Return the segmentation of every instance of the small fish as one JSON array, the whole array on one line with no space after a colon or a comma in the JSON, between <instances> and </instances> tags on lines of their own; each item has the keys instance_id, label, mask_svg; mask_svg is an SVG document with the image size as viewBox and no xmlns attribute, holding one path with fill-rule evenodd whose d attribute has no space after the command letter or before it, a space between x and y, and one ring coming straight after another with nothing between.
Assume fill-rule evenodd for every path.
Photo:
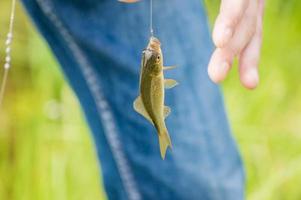
<instances>
[{"instance_id":1,"label":"small fish","mask_svg":"<svg viewBox=\"0 0 301 200\"><path fill-rule=\"evenodd\" d=\"M161 44L159 40L155 37L151 37L149 43L147 47L143 52L142 59L140 77L140 83L139 96L134 102L133 106L136 111L143 116L153 124L156 129L158 133L160 149L162 159L166 158L165 157L167 148L172 146L171 142L165 122L165 118L170 114L171 110L169 107L164 105L164 88L168 89L172 88L178 84L175 80L171 79L164 79L163 70L167 70L175 68L174 66L167 67L163 67L163 57L161 49Z\"/></svg>"}]
</instances>

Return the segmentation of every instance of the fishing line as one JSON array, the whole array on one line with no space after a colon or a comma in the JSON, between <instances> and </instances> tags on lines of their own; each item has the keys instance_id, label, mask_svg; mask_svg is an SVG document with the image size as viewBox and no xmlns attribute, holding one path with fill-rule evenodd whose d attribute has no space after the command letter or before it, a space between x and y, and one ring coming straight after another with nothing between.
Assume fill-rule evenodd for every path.
<instances>
[{"instance_id":1,"label":"fishing line","mask_svg":"<svg viewBox=\"0 0 301 200\"><path fill-rule=\"evenodd\" d=\"M5 44L6 49L5 52L6 54L5 58L4 71L3 78L1 83L0 92L0 109L3 101L5 90L6 85L8 77L8 73L11 66L11 47L13 36L13 29L15 14L15 10L16 0L12 0L12 4L10 16L9 28L9 32L8 32Z\"/></svg>"},{"instance_id":2,"label":"fishing line","mask_svg":"<svg viewBox=\"0 0 301 200\"><path fill-rule=\"evenodd\" d=\"M150 33L152 37L154 35L153 26L153 0L150 0Z\"/></svg>"}]
</instances>

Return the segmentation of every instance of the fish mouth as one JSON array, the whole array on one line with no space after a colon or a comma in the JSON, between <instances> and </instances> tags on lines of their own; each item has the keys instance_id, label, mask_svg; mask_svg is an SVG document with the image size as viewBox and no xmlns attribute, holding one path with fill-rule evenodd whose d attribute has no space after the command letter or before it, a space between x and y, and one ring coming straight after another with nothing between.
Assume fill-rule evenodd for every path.
<instances>
[{"instance_id":1,"label":"fish mouth","mask_svg":"<svg viewBox=\"0 0 301 200\"><path fill-rule=\"evenodd\" d=\"M147 61L151 58L153 54L153 50L152 50L148 48L143 51L143 52L145 59L145 61Z\"/></svg>"},{"instance_id":2,"label":"fish mouth","mask_svg":"<svg viewBox=\"0 0 301 200\"><path fill-rule=\"evenodd\" d=\"M161 44L159 40L160 39L156 39L158 38L152 36L149 41L147 48L143 50L144 61L143 66L148 61L154 56L160 54L158 55L162 54L161 48Z\"/></svg>"},{"instance_id":3,"label":"fish mouth","mask_svg":"<svg viewBox=\"0 0 301 200\"><path fill-rule=\"evenodd\" d=\"M152 36L150 39L149 43L147 47L148 50L153 51L159 53L161 53L161 44L159 40L160 39L155 38L157 37Z\"/></svg>"}]
</instances>

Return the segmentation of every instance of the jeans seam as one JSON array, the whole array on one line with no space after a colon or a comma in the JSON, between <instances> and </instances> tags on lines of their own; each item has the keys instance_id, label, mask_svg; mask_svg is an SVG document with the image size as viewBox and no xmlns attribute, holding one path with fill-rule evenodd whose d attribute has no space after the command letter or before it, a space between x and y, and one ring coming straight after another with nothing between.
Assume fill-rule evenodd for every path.
<instances>
[{"instance_id":1,"label":"jeans seam","mask_svg":"<svg viewBox=\"0 0 301 200\"><path fill-rule=\"evenodd\" d=\"M102 92L102 89L100 85L100 82L95 74L93 68L88 61L81 49L68 31L58 17L53 11L54 10L52 4L47 0L36 0L40 6L42 11L48 18L58 30L58 31L70 49L77 62L90 91L92 96L93 97L97 107L97 112L100 118L100 120L104 128L104 133L107 140L118 170L123 185L129 200L137 200L141 199L141 197L135 182L134 177L125 155L122 150L122 145L118 136L117 130L114 118L108 102Z\"/></svg>"}]
</instances>

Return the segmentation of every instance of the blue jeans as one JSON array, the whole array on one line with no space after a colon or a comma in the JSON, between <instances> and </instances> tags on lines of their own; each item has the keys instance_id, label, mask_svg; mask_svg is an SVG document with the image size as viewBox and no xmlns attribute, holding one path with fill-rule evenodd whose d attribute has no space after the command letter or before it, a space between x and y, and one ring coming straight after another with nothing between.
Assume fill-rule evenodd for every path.
<instances>
[{"instance_id":1,"label":"blue jeans","mask_svg":"<svg viewBox=\"0 0 301 200\"><path fill-rule=\"evenodd\" d=\"M224 109L221 92L217 86L210 82L206 68L212 49L205 11L200 0L162 0L154 1L154 33L161 40L166 65L178 65L176 70L167 71L165 76L175 79L181 84L174 89L166 91L166 104L172 108L172 112L166 121L173 144L173 151L168 151L165 160L161 160L155 128L149 122L133 110L132 104L138 93L141 51L145 48L149 38L149 1L145 0L135 4L123 4L113 0L23 0L24 5L56 56L68 80L78 97L92 131L102 169L105 188L109 199L127 199L134 200L143 199L178 200L239 200L244 199L244 173L241 159L230 132Z\"/></svg>"}]
</instances>

